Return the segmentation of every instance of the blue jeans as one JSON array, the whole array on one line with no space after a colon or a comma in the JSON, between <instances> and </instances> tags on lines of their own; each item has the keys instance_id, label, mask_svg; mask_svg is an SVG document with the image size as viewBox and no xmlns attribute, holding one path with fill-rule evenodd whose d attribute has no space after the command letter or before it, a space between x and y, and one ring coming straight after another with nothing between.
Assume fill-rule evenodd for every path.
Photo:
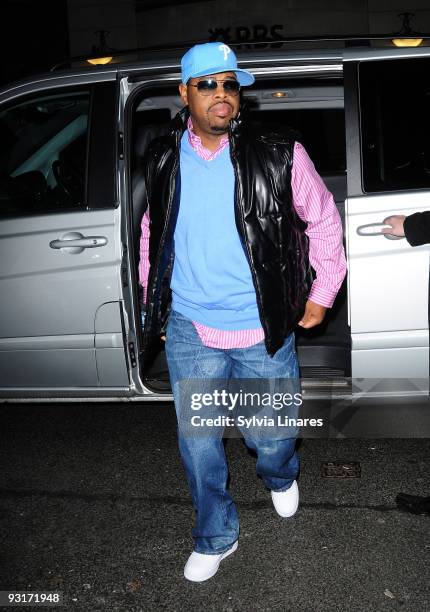
<instances>
[{"instance_id":1,"label":"blue jeans","mask_svg":"<svg viewBox=\"0 0 430 612\"><path fill-rule=\"evenodd\" d=\"M268 355L263 341L253 346L242 349L217 349L204 346L191 320L172 310L169 319L166 332L166 354L178 423L178 436L179 448L196 514L195 525L192 532L195 544L195 551L204 554L218 554L230 548L239 536L239 524L235 505L227 489L228 470L222 436L224 428L211 428L211 434L204 436L192 436L184 434L180 425L183 408L180 404L179 382L189 379L207 380L210 386L210 379L251 378L294 378L298 380L299 372L293 333L288 336L284 344L272 358ZM288 489L299 474L299 460L295 448L296 441L294 437L275 439L267 437L251 437L247 431L241 429L246 445L257 453L256 471L268 489L279 491Z\"/></svg>"}]
</instances>

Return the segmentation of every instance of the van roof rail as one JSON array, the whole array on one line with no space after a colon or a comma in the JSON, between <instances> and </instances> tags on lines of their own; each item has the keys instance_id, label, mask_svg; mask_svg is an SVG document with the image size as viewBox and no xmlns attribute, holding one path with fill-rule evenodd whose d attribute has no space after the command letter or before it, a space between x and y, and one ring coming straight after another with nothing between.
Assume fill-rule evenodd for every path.
<instances>
[{"instance_id":1,"label":"van roof rail","mask_svg":"<svg viewBox=\"0 0 430 612\"><path fill-rule=\"evenodd\" d=\"M408 39L413 39L420 38L424 40L430 40L430 34L399 35L399 33L394 33L389 35L385 34L342 36L344 35L322 36L296 37L268 40L247 40L231 42L223 39L215 40L200 39L171 44L146 46L120 50L115 50L111 49L105 52L106 55L114 55L115 57L124 56L134 53L140 53L144 52L153 53L169 51L174 52L182 52L195 45L210 42L218 42L226 44L239 50L243 47L252 47L253 50L263 49L269 45L273 48L278 48L285 44L309 43L320 42L335 42L344 43L345 46L363 45L367 45L372 41L377 41L392 40L394 37ZM70 57L59 62L50 68L51 72L63 68L67 68L72 63L102 56L104 52L100 52L96 55L92 54Z\"/></svg>"}]
</instances>

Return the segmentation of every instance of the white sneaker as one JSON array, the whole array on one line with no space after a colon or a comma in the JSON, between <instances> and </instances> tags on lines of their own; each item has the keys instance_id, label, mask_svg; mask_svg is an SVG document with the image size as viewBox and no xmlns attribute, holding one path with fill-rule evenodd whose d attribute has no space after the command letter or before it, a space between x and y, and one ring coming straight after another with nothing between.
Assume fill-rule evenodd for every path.
<instances>
[{"instance_id":1,"label":"white sneaker","mask_svg":"<svg viewBox=\"0 0 430 612\"><path fill-rule=\"evenodd\" d=\"M299 500L299 492L296 480L294 480L290 488L284 491L277 492L275 491L271 491L272 500L276 511L280 516L285 518L293 516L297 511Z\"/></svg>"},{"instance_id":2,"label":"white sneaker","mask_svg":"<svg viewBox=\"0 0 430 612\"><path fill-rule=\"evenodd\" d=\"M195 582L201 582L207 580L215 575L222 560L234 552L235 552L238 546L238 541L236 541L230 549L220 554L202 554L194 551L190 556L184 568L184 575L186 579Z\"/></svg>"}]
</instances>

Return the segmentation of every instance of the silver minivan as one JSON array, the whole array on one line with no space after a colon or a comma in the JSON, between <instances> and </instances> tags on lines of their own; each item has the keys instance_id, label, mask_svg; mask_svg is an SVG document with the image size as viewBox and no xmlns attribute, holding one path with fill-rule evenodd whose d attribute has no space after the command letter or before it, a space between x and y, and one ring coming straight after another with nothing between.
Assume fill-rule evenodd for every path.
<instances>
[{"instance_id":1,"label":"silver minivan","mask_svg":"<svg viewBox=\"0 0 430 612\"><path fill-rule=\"evenodd\" d=\"M143 62L48 73L3 87L0 93L0 394L2 401L61 399L120 400L168 400L172 399L162 341L150 348L152 359L144 370L138 274L140 223L146 204L141 162L149 141L164 132L181 105L177 90L180 79L179 56L163 59L155 52ZM373 49L359 46L355 49L290 51L280 49L238 54L241 65L256 74L256 83L245 92L243 102L252 121L295 128L336 201L344 224L349 273L334 305L321 327L296 332L303 391L309 397L372 398L392 402L407 400L428 401L429 346L428 329L429 246L411 248L404 239L393 239L380 233L385 218L392 213L409 214L430 208L430 48L406 49Z\"/></svg>"}]
</instances>

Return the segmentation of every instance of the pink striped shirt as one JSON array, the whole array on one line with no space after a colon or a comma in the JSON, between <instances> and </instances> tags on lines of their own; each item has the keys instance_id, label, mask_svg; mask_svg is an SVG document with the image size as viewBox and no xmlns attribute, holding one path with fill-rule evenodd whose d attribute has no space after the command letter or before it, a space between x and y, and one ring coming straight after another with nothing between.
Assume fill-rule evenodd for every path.
<instances>
[{"instance_id":1,"label":"pink striped shirt","mask_svg":"<svg viewBox=\"0 0 430 612\"><path fill-rule=\"evenodd\" d=\"M305 232L309 238L309 260L317 275L311 287L309 299L316 303L326 307L331 307L346 273L346 261L342 241L342 229L341 220L332 196L317 172L305 149L300 143L295 142L291 181L294 207L299 217L308 224ZM209 327L193 321L194 326L205 346L224 349L249 347L263 340L265 335L262 327L248 330L222 330ZM141 229L139 275L140 284L146 289L149 271L149 213L148 208L142 218ZM199 136L194 133L190 117L187 124L189 140L195 151L204 159L210 161L220 154L229 144L227 135L222 137L218 148L213 152L204 147Z\"/></svg>"}]
</instances>

